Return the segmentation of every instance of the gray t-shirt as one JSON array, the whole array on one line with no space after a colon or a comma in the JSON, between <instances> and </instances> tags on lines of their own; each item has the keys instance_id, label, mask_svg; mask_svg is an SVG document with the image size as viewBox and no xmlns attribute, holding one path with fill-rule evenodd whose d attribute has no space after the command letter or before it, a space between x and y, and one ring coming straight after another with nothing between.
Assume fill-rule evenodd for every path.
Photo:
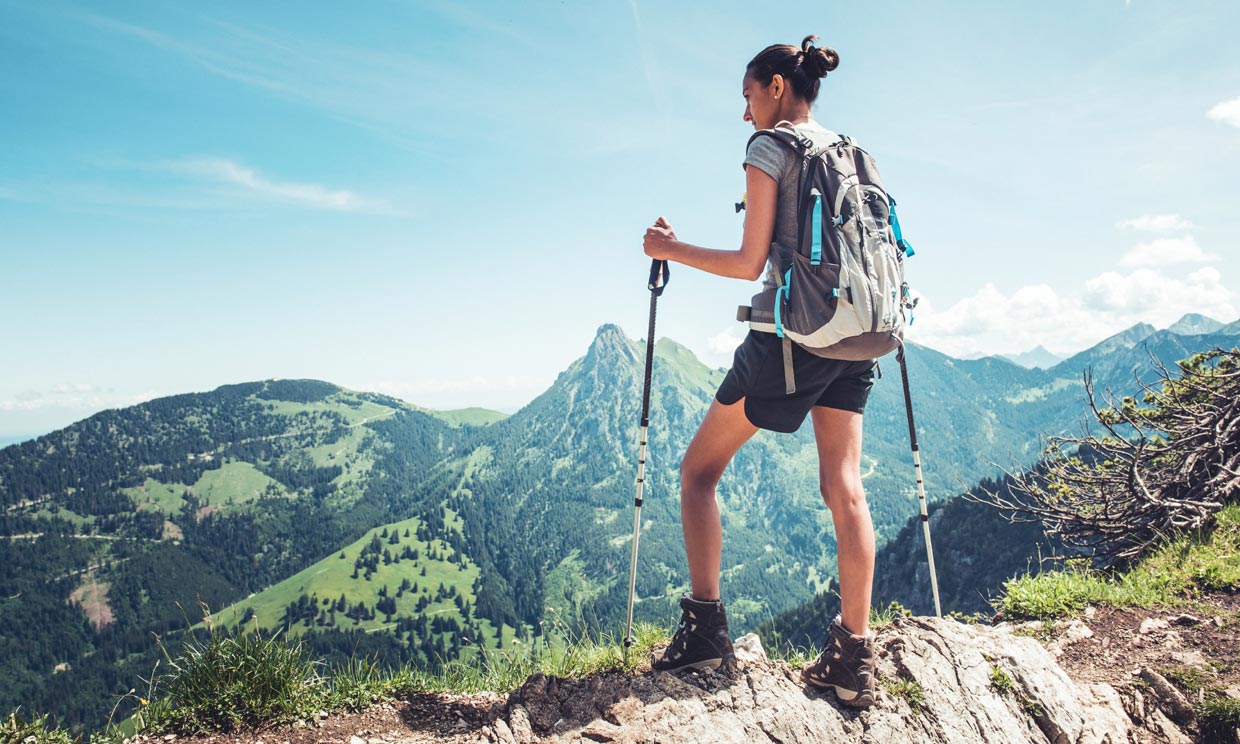
<instances>
[{"instance_id":1,"label":"gray t-shirt","mask_svg":"<svg viewBox=\"0 0 1240 744\"><path fill-rule=\"evenodd\" d=\"M797 209L799 178L801 159L798 154L769 136L756 138L748 147L742 167L749 164L759 168L778 182L778 196L772 246L768 258L767 270L763 283L763 289L777 288L776 271L781 275L788 267L798 239ZM814 142L811 152L821 151L839 139L839 135L811 120L802 124L791 125L787 122L780 122L776 127L790 128Z\"/></svg>"}]
</instances>

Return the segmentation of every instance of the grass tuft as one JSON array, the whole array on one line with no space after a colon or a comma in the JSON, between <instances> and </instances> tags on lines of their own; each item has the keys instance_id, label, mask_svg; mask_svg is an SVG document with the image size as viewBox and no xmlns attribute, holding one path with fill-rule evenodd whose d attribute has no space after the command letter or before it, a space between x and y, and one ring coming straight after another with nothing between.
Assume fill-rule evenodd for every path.
<instances>
[{"instance_id":1,"label":"grass tuft","mask_svg":"<svg viewBox=\"0 0 1240 744\"><path fill-rule=\"evenodd\" d=\"M925 693L920 684L915 680L904 678L894 679L888 679L880 677L877 682L891 695L905 700L915 712L921 713L926 710Z\"/></svg>"},{"instance_id":2,"label":"grass tuft","mask_svg":"<svg viewBox=\"0 0 1240 744\"><path fill-rule=\"evenodd\" d=\"M76 744L78 739L51 721L48 715L38 716L28 721L24 719L14 710L0 726L0 744Z\"/></svg>"},{"instance_id":3,"label":"grass tuft","mask_svg":"<svg viewBox=\"0 0 1240 744\"><path fill-rule=\"evenodd\" d=\"M1215 697L1198 706L1197 711L1201 741L1217 742L1221 744L1240 744L1240 737L1236 736L1240 728L1240 700L1227 697Z\"/></svg>"},{"instance_id":4,"label":"grass tuft","mask_svg":"<svg viewBox=\"0 0 1240 744\"><path fill-rule=\"evenodd\" d=\"M990 676L991 686L999 692L1014 692L1015 685L1011 677L1000 666L992 666Z\"/></svg>"},{"instance_id":5,"label":"grass tuft","mask_svg":"<svg viewBox=\"0 0 1240 744\"><path fill-rule=\"evenodd\" d=\"M162 695L160 714L151 721L159 728L184 733L232 730L241 726L253 727L289 722L308 717L326 697L327 685L318 672L321 662L308 660L300 641L243 630L230 631L212 626L206 639L190 634L176 658L160 643L168 668L154 684Z\"/></svg>"},{"instance_id":6,"label":"grass tuft","mask_svg":"<svg viewBox=\"0 0 1240 744\"><path fill-rule=\"evenodd\" d=\"M1217 513L1214 527L1184 534L1170 541L1125 573L1109 574L1092 570L1083 559L1068 560L1063 569L1018 577L1007 581L995 606L1004 618L1049 620L1076 614L1089 605L1134 606L1144 608L1172 606L1203 592L1240 588L1240 562L1234 559L1240 552L1240 505L1231 505Z\"/></svg>"}]
</instances>

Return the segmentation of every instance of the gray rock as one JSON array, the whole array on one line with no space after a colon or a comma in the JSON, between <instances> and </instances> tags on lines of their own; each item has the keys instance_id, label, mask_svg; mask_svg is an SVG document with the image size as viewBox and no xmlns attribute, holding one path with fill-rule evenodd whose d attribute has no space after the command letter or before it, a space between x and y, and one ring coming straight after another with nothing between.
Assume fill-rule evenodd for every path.
<instances>
[{"instance_id":1,"label":"gray rock","mask_svg":"<svg viewBox=\"0 0 1240 744\"><path fill-rule=\"evenodd\" d=\"M1159 673L1147 667L1141 670L1140 675L1150 686L1153 692L1157 696L1162 707L1172 720L1182 723L1189 723L1195 719L1195 713L1185 697Z\"/></svg>"},{"instance_id":2,"label":"gray rock","mask_svg":"<svg viewBox=\"0 0 1240 744\"><path fill-rule=\"evenodd\" d=\"M767 660L767 656L761 642L759 636L755 633L749 633L737 639L734 643L734 650L738 660L747 663L754 663Z\"/></svg>"},{"instance_id":3,"label":"gray rock","mask_svg":"<svg viewBox=\"0 0 1240 744\"><path fill-rule=\"evenodd\" d=\"M946 619L913 616L876 630L875 646L879 686L876 704L863 712L842 706L832 692L806 687L787 664L758 656L761 646L742 638L735 643L748 657L743 668L725 673L608 673L581 680L534 676L513 693L492 731L510 730L514 742L607 741L616 744L714 742L779 742L790 744L817 742L927 742L933 744L984 742L1019 744L1129 744L1134 727L1124 700L1113 686L1103 683L1077 684L1056 664L1054 656L1035 639L1013 633L1011 625L973 625ZM997 687L994 680L1005 677L1011 682Z\"/></svg>"},{"instance_id":4,"label":"gray rock","mask_svg":"<svg viewBox=\"0 0 1240 744\"><path fill-rule=\"evenodd\" d=\"M1094 636L1093 631L1080 619L1075 618L1071 621L1064 624L1056 638L1048 644L1047 648L1053 656L1057 658L1061 656L1066 646L1076 643Z\"/></svg>"}]
</instances>

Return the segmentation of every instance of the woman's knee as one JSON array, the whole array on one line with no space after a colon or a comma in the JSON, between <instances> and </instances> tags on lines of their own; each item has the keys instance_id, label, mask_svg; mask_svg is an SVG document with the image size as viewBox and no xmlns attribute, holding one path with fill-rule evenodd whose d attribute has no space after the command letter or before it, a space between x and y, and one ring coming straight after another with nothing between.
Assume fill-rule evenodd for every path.
<instances>
[{"instance_id":1,"label":"woman's knee","mask_svg":"<svg viewBox=\"0 0 1240 744\"><path fill-rule=\"evenodd\" d=\"M834 479L820 478L820 490L825 504L834 513L852 513L868 509L863 488L859 480L847 479Z\"/></svg>"},{"instance_id":2,"label":"woman's knee","mask_svg":"<svg viewBox=\"0 0 1240 744\"><path fill-rule=\"evenodd\" d=\"M682 492L690 492L713 491L721 478L726 462L722 468L713 463L701 461L690 452L680 462L680 473Z\"/></svg>"}]
</instances>

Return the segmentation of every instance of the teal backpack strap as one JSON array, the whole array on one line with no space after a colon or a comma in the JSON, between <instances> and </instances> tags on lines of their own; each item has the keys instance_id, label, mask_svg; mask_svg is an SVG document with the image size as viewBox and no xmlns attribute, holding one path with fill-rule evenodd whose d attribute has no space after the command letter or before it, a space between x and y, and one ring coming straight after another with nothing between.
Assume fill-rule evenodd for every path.
<instances>
[{"instance_id":1,"label":"teal backpack strap","mask_svg":"<svg viewBox=\"0 0 1240 744\"><path fill-rule=\"evenodd\" d=\"M889 221L893 229L897 247L903 251L906 257L911 257L916 254L911 245L903 238L901 229L896 211L896 202L892 196L888 195L889 201Z\"/></svg>"},{"instance_id":2,"label":"teal backpack strap","mask_svg":"<svg viewBox=\"0 0 1240 744\"><path fill-rule=\"evenodd\" d=\"M813 203L811 210L811 229L812 233L811 240L811 250L810 263L814 266L820 265L822 261L822 219L823 197L815 188L812 195Z\"/></svg>"}]
</instances>

